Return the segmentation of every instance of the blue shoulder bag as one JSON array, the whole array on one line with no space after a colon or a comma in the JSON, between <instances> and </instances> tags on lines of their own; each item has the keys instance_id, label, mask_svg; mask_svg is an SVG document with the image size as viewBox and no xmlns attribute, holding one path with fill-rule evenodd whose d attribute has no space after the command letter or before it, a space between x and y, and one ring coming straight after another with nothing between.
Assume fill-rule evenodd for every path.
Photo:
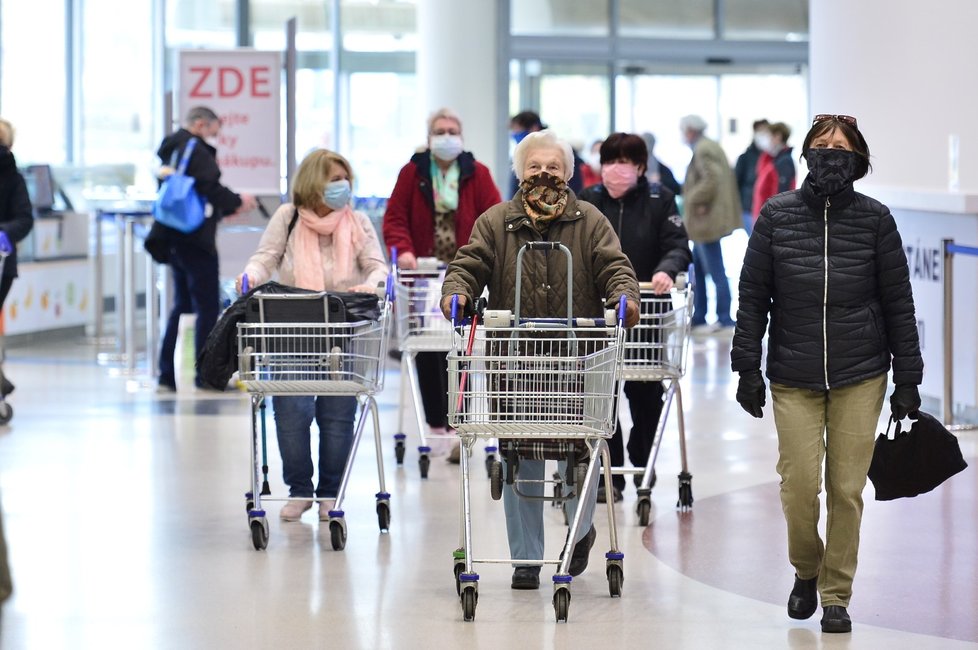
<instances>
[{"instance_id":1,"label":"blue shoulder bag","mask_svg":"<svg viewBox=\"0 0 978 650\"><path fill-rule=\"evenodd\" d=\"M205 218L204 202L195 189L195 179L185 173L197 139L191 138L186 146L176 170L163 181L153 206L153 216L157 222L184 233L195 232L203 223Z\"/></svg>"}]
</instances>

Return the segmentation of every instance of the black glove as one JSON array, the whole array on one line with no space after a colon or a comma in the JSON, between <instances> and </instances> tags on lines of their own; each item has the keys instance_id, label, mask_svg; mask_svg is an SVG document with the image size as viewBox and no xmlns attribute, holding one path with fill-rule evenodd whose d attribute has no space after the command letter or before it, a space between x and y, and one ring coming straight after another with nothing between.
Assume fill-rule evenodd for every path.
<instances>
[{"instance_id":1,"label":"black glove","mask_svg":"<svg viewBox=\"0 0 978 650\"><path fill-rule=\"evenodd\" d=\"M736 395L736 399L745 411L756 418L762 418L763 414L762 408L766 402L765 384L760 370L752 370L750 371L740 371L740 378Z\"/></svg>"},{"instance_id":2,"label":"black glove","mask_svg":"<svg viewBox=\"0 0 978 650\"><path fill-rule=\"evenodd\" d=\"M891 410L891 415L894 420L900 421L907 417L909 414L917 412L921 404L921 400L917 385L896 385L894 390L890 398Z\"/></svg>"}]
</instances>

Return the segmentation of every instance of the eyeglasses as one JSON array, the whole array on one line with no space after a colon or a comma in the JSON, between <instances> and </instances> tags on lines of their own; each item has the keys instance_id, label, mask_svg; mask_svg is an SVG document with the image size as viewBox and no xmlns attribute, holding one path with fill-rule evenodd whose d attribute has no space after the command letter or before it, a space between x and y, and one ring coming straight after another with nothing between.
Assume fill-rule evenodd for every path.
<instances>
[{"instance_id":1,"label":"eyeglasses","mask_svg":"<svg viewBox=\"0 0 978 650\"><path fill-rule=\"evenodd\" d=\"M857 119L853 116L837 114L818 114L813 119L812 126L821 122L829 120L838 120L854 128L858 128L857 123Z\"/></svg>"}]
</instances>

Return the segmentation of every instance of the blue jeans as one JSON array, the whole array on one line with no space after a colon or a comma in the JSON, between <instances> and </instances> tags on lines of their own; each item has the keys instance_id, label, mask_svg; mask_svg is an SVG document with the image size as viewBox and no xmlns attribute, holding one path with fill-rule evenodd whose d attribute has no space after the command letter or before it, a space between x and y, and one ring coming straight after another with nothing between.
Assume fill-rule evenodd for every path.
<instances>
[{"instance_id":1,"label":"blue jeans","mask_svg":"<svg viewBox=\"0 0 978 650\"><path fill-rule=\"evenodd\" d=\"M315 496L321 498L336 498L345 465L352 446L354 422L357 408L357 398L349 396L275 396L272 400L278 440L283 466L283 480L289 487L290 497L309 498L314 497L312 480L313 472L310 444L311 425L314 418L319 428L319 484L315 491Z\"/></svg>"},{"instance_id":2,"label":"blue jeans","mask_svg":"<svg viewBox=\"0 0 978 650\"><path fill-rule=\"evenodd\" d=\"M716 288L716 306L717 322L723 326L734 326L734 321L730 315L731 305L731 293L729 283L724 266L720 241L708 243L694 243L692 253L693 258L695 287L694 294L694 311L692 321L692 326L706 324L707 298L705 287L706 276L709 275Z\"/></svg>"},{"instance_id":3,"label":"blue jeans","mask_svg":"<svg viewBox=\"0 0 978 650\"><path fill-rule=\"evenodd\" d=\"M754 221L752 212L748 211L744 211L742 214L743 224L748 236L752 234Z\"/></svg>"},{"instance_id":4,"label":"blue jeans","mask_svg":"<svg viewBox=\"0 0 978 650\"><path fill-rule=\"evenodd\" d=\"M510 553L513 560L543 560L544 542L543 501L525 499L518 496L510 485L503 483L503 499ZM576 497L566 503L568 521L572 521L580 500L583 506L580 525L575 543L584 538L590 530L596 503L598 480L591 483L591 488L582 501ZM517 479L542 481L544 477L546 460L520 460ZM542 483L524 483L518 487L522 493L534 496L543 496L544 487ZM559 470L564 475L566 462L558 462ZM506 464L504 461L504 477Z\"/></svg>"}]
</instances>

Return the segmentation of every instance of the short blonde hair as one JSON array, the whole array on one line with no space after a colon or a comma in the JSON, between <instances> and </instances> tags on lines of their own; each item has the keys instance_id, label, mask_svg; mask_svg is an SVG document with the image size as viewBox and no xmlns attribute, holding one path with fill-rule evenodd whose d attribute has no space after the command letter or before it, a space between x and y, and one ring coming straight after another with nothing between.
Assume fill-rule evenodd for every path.
<instances>
[{"instance_id":1,"label":"short blonde hair","mask_svg":"<svg viewBox=\"0 0 978 650\"><path fill-rule=\"evenodd\" d=\"M438 119L448 119L456 122L460 132L463 130L461 119L454 111L446 107L447 108L442 108L432 113L427 122L427 132L430 136L432 132L434 124Z\"/></svg>"},{"instance_id":2,"label":"short blonde hair","mask_svg":"<svg viewBox=\"0 0 978 650\"><path fill-rule=\"evenodd\" d=\"M574 172L574 160L573 151L569 143L559 138L553 131L547 129L541 131L529 133L516 147L513 156L513 172L519 181L524 180L524 172L525 162L531 150L540 149L556 149L562 152L565 165L565 176L564 181L569 181Z\"/></svg>"},{"instance_id":3,"label":"short blonde hair","mask_svg":"<svg viewBox=\"0 0 978 650\"><path fill-rule=\"evenodd\" d=\"M14 139L14 129L11 123L7 120L0 118L0 145L7 147L8 149L12 147Z\"/></svg>"},{"instance_id":4,"label":"short blonde hair","mask_svg":"<svg viewBox=\"0 0 978 650\"><path fill-rule=\"evenodd\" d=\"M352 187L354 178L350 163L340 154L324 149L318 149L307 155L299 165L292 186L292 202L295 207L314 209L324 204L323 193L334 165L342 167L347 173Z\"/></svg>"}]
</instances>

